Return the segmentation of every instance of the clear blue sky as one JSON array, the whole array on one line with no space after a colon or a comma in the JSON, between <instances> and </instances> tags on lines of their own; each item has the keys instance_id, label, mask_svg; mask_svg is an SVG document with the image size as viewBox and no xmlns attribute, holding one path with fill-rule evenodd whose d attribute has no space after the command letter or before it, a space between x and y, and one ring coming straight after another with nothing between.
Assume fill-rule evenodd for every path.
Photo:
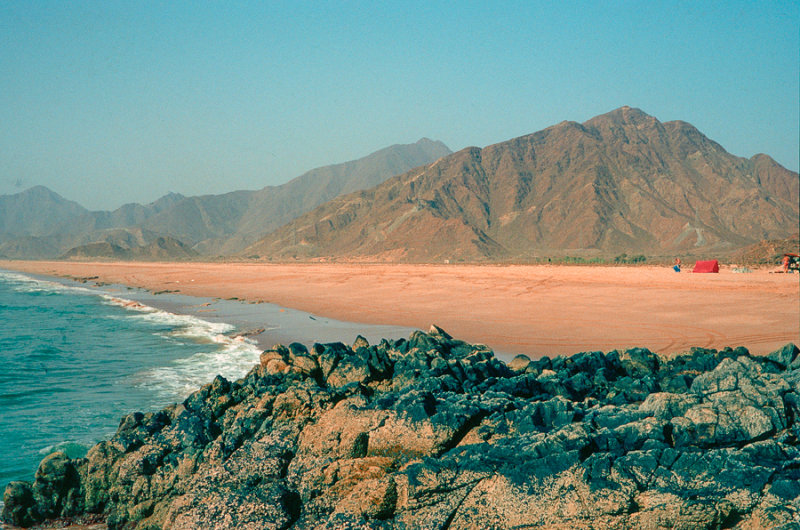
<instances>
[{"instance_id":1,"label":"clear blue sky","mask_svg":"<svg viewBox=\"0 0 800 530\"><path fill-rule=\"evenodd\" d=\"M191 195L259 188L284 182L314 167L355 159L392 144L413 142L424 136L441 140L454 150L473 145L481 147L539 130L563 120L582 121L624 105L635 106L663 121L680 119L691 123L735 155L748 157L763 151L791 170L798 170L800 49L800 9L796 1L429 2L292 2L143 2L6 0L0 3L0 195L41 184L92 209L113 209L126 202L150 202L170 191Z\"/></svg>"}]
</instances>

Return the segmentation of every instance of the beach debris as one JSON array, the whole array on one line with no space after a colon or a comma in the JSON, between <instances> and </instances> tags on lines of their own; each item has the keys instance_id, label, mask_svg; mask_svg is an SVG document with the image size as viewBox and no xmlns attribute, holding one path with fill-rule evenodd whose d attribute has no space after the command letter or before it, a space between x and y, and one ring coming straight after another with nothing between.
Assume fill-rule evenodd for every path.
<instances>
[{"instance_id":1,"label":"beach debris","mask_svg":"<svg viewBox=\"0 0 800 530\"><path fill-rule=\"evenodd\" d=\"M75 276L66 276L69 278L77 282L86 283L90 281L96 280L99 279L99 276L87 276L83 277Z\"/></svg>"},{"instance_id":2,"label":"beach debris","mask_svg":"<svg viewBox=\"0 0 800 530\"><path fill-rule=\"evenodd\" d=\"M129 309L141 311L145 311L150 309L149 307L142 304L136 301L114 297L110 297L109 301L116 305Z\"/></svg>"},{"instance_id":3,"label":"beach debris","mask_svg":"<svg viewBox=\"0 0 800 530\"><path fill-rule=\"evenodd\" d=\"M229 335L234 338L238 338L240 337L245 338L255 336L262 333L267 329L264 327L257 328L253 328L235 332Z\"/></svg>"},{"instance_id":4,"label":"beach debris","mask_svg":"<svg viewBox=\"0 0 800 530\"><path fill-rule=\"evenodd\" d=\"M178 293L181 291L177 290L163 289L165 290L154 291L153 294L156 295L169 294L174 293Z\"/></svg>"}]
</instances>

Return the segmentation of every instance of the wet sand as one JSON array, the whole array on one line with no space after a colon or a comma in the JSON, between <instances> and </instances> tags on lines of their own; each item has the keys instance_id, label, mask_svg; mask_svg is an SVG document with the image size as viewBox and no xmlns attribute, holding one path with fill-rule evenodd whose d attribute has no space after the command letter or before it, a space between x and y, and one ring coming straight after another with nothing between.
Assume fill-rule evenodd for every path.
<instances>
[{"instance_id":1,"label":"wet sand","mask_svg":"<svg viewBox=\"0 0 800 530\"><path fill-rule=\"evenodd\" d=\"M79 278L194 296L266 302L341 321L424 329L435 323L455 337L472 342L487 344L504 357L523 352L532 356L576 353L580 351L617 349L641 346L665 354L683 352L694 346L713 348L744 346L757 355L769 353L789 342L800 344L800 274L771 274L766 270L738 274L725 267L719 274L674 273L669 267L425 265L198 263L66 262L0 261L0 268L54 276ZM340 337L344 343L355 337Z\"/></svg>"},{"instance_id":2,"label":"wet sand","mask_svg":"<svg viewBox=\"0 0 800 530\"><path fill-rule=\"evenodd\" d=\"M315 343L344 342L351 343L360 334L371 343L378 343L382 338L395 339L408 337L414 329L396 326L367 324L342 321L268 303L250 303L244 300L235 300L184 295L172 292L157 294L139 289L131 290L122 285L106 284L96 288L103 292L128 301L132 304L139 303L175 314L191 315L210 322L221 322L233 325L236 329L230 334L246 337L256 342L261 349L268 349L277 344L303 343L309 348ZM93 282L86 285L91 288Z\"/></svg>"}]
</instances>

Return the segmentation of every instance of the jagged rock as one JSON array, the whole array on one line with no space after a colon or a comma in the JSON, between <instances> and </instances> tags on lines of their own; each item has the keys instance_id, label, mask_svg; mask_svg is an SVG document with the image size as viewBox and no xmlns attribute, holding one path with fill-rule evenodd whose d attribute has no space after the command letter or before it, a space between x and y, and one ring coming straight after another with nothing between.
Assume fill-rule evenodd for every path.
<instances>
[{"instance_id":1,"label":"jagged rock","mask_svg":"<svg viewBox=\"0 0 800 530\"><path fill-rule=\"evenodd\" d=\"M666 392L657 392L649 395L639 407L639 410L660 420L669 420L674 417L684 415L688 409L700 402L700 398L694 395L677 394Z\"/></svg>"},{"instance_id":2,"label":"jagged rock","mask_svg":"<svg viewBox=\"0 0 800 530\"><path fill-rule=\"evenodd\" d=\"M784 429L787 421L783 396L791 389L786 381L771 374L763 373L759 365L750 357L741 357L736 360L725 358L713 371L697 376L691 387L691 392L701 398L701 402L691 407L682 415L671 420L672 436L676 445L726 446L751 442Z\"/></svg>"},{"instance_id":3,"label":"jagged rock","mask_svg":"<svg viewBox=\"0 0 800 530\"><path fill-rule=\"evenodd\" d=\"M798 358L800 351L796 345L790 343L786 345L780 350L774 352L769 355L768 359L774 362L782 369L796 369L800 368L800 358Z\"/></svg>"},{"instance_id":4,"label":"jagged rock","mask_svg":"<svg viewBox=\"0 0 800 530\"><path fill-rule=\"evenodd\" d=\"M394 481L390 476L380 479L365 479L358 482L348 495L337 504L332 515L334 519L338 513L344 513L349 515L366 519L388 519L394 512L397 499L397 493Z\"/></svg>"},{"instance_id":5,"label":"jagged rock","mask_svg":"<svg viewBox=\"0 0 800 530\"><path fill-rule=\"evenodd\" d=\"M531 359L526 355L516 355L508 365L510 369L516 372L524 372L531 363Z\"/></svg>"},{"instance_id":6,"label":"jagged rock","mask_svg":"<svg viewBox=\"0 0 800 530\"><path fill-rule=\"evenodd\" d=\"M351 347L342 343L278 346L262 354L259 365L238 382L218 377L180 403L154 413L125 415L115 435L91 449L84 459L71 460L59 452L44 458L33 483L13 482L5 488L2 519L25 527L49 518L100 514L112 530L126 528L361 528L370 529L558 527L725 528L797 527L800 521L800 374L797 348L792 345L761 359L740 348L718 351L695 348L687 355L664 359L643 348L532 360L520 356L507 367L484 346L464 344L434 325L429 333L415 332L408 340L382 341L374 346L358 336Z\"/></svg>"},{"instance_id":7,"label":"jagged rock","mask_svg":"<svg viewBox=\"0 0 800 530\"><path fill-rule=\"evenodd\" d=\"M646 349L640 348L635 348L623 352L620 356L620 364L627 374L632 377L646 377L651 376L657 371L659 364L658 356Z\"/></svg>"}]
</instances>

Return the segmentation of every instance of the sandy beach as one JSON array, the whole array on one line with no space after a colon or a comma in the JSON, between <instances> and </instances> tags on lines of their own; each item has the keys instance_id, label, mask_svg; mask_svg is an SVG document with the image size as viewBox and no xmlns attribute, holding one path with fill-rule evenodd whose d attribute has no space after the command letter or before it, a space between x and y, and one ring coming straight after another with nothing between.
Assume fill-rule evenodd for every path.
<instances>
[{"instance_id":1,"label":"sandy beach","mask_svg":"<svg viewBox=\"0 0 800 530\"><path fill-rule=\"evenodd\" d=\"M459 339L488 345L504 357L522 352L532 356L567 354L592 350L608 350L642 346L663 354L683 352L694 346L716 348L744 346L757 355L769 353L789 342L800 344L800 275L772 274L765 270L739 274L725 268L718 274L675 273L668 267L429 265L292 264L217 263L70 262L0 261L0 268L59 277L90 278L95 282L116 283L151 290L177 292L188 295L271 303L342 321L426 329L435 323ZM341 341L352 341L353 337L341 337Z\"/></svg>"}]
</instances>

